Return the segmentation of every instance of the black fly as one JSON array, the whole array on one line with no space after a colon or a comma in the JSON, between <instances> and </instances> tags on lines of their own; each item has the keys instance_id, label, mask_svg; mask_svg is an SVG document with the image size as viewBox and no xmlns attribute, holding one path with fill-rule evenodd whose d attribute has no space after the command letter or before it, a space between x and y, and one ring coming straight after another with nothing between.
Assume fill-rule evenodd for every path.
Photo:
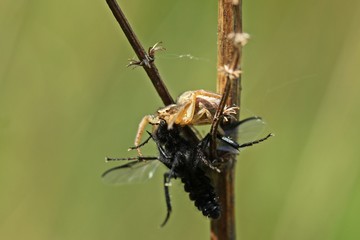
<instances>
[{"instance_id":1,"label":"black fly","mask_svg":"<svg viewBox=\"0 0 360 240\"><path fill-rule=\"evenodd\" d=\"M179 126L175 126L169 130L165 121L161 121L159 127L152 136L159 150L159 160L169 168L169 171L164 174L165 195L167 206L167 215L165 220L161 226L165 225L171 213L171 207L168 187L172 178L180 178L184 185L184 190L189 193L190 200L194 201L195 206L202 212L204 216L215 219L219 218L221 210L217 195L215 192L210 180L205 174L204 168L207 167L214 168L208 160L206 156L205 150L207 146L206 141L203 140L199 142L197 146L193 146L191 143L181 136Z\"/></svg>"},{"instance_id":2,"label":"black fly","mask_svg":"<svg viewBox=\"0 0 360 240\"><path fill-rule=\"evenodd\" d=\"M141 146L153 139L157 146L159 153L159 157L146 157L140 156L133 158L108 158L107 161L122 160L138 160L123 165L112 168L103 173L102 177L107 182L115 184L120 184L134 182L140 182L151 178L160 161L170 170L164 174L164 187L167 210L167 214L165 219L161 226L166 224L170 216L172 209L170 199L169 188L172 178L179 178L184 184L184 190L189 193L190 200L194 201L195 206L201 211L204 216L214 219L220 218L221 209L217 194L215 191L210 179L205 173L208 169L219 170L211 164L214 162L209 160L208 155L209 142L211 138L209 134L196 145L192 144L181 135L180 126L175 124L172 129L168 129L166 121L160 121L158 128L154 133L149 133L149 138ZM219 151L222 148L231 148L239 150L245 147L262 142L271 136L270 134L264 138L254 141L241 144L225 136L219 134L218 137L223 144L219 146ZM256 126L262 123L261 119L257 117L253 117L235 123L224 130L225 134L230 131L240 126L256 122L253 135L258 131ZM240 133L242 128L239 128Z\"/></svg>"}]
</instances>

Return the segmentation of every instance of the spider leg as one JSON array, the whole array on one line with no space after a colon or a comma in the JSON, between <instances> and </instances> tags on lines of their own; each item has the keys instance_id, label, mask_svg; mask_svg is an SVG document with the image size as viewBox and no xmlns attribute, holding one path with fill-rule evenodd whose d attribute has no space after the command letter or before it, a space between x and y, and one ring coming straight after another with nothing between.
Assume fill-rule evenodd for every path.
<instances>
[{"instance_id":1,"label":"spider leg","mask_svg":"<svg viewBox=\"0 0 360 240\"><path fill-rule=\"evenodd\" d=\"M191 102L187 102L187 103L182 104L178 109L176 114L174 114L168 118L167 122L168 126L168 129L172 129L173 125L174 124L178 124L184 126L184 125L188 125L191 121L194 114L195 108L192 109Z\"/></svg>"},{"instance_id":2,"label":"spider leg","mask_svg":"<svg viewBox=\"0 0 360 240\"><path fill-rule=\"evenodd\" d=\"M229 121L230 120L227 118L231 118L236 121L237 120L235 116L237 112L239 109L239 107L235 106L231 107L225 106L225 107L222 114L224 115L224 119L225 121Z\"/></svg>"},{"instance_id":3,"label":"spider leg","mask_svg":"<svg viewBox=\"0 0 360 240\"><path fill-rule=\"evenodd\" d=\"M204 124L213 122L213 117L212 108L208 109L202 102L203 101L208 102L212 104L217 104L216 102L221 100L221 95L203 90L198 90L194 91L189 91L182 94L179 98L177 103L184 106L182 112L179 112L179 116L176 121L177 124L185 125L194 124ZM233 114L232 108L225 114ZM203 116L206 115L206 118Z\"/></svg>"},{"instance_id":4,"label":"spider leg","mask_svg":"<svg viewBox=\"0 0 360 240\"><path fill-rule=\"evenodd\" d=\"M184 109L185 112L183 118L182 118L186 125L191 123L194 117L196 105L196 99L197 95L196 93L192 93L191 100L189 100Z\"/></svg>"},{"instance_id":5,"label":"spider leg","mask_svg":"<svg viewBox=\"0 0 360 240\"><path fill-rule=\"evenodd\" d=\"M194 96L196 96L200 95L209 97L219 99L219 100L221 99L221 95L219 94L210 92L200 89L201 90L196 90L194 94L196 95Z\"/></svg>"},{"instance_id":6,"label":"spider leg","mask_svg":"<svg viewBox=\"0 0 360 240\"><path fill-rule=\"evenodd\" d=\"M192 93L191 92L190 98L185 101L180 101L181 106L179 109L177 114L176 114L173 122L168 123L168 129L171 129L173 124L175 123L183 126L191 124L193 121L194 116L195 112L196 104L196 94Z\"/></svg>"},{"instance_id":7,"label":"spider leg","mask_svg":"<svg viewBox=\"0 0 360 240\"><path fill-rule=\"evenodd\" d=\"M178 113L168 116L167 120L166 120L168 127L168 129L172 129L172 128L174 124L175 123L176 123L177 118L179 114L179 111ZM182 109L181 107L180 109Z\"/></svg>"},{"instance_id":8,"label":"spider leg","mask_svg":"<svg viewBox=\"0 0 360 240\"><path fill-rule=\"evenodd\" d=\"M201 118L205 115L206 115L206 122L210 122L211 123L213 119L213 117L211 113L208 109L204 108L201 108L194 117L193 116L192 122L196 123L197 122L199 123ZM205 123L205 121L201 121L201 123Z\"/></svg>"},{"instance_id":9,"label":"spider leg","mask_svg":"<svg viewBox=\"0 0 360 240\"><path fill-rule=\"evenodd\" d=\"M142 155L140 148L136 146L142 146L147 143L141 144L140 141L141 143L141 138L146 127L149 123L154 124L155 124L159 121L158 120L155 116L151 115L147 115L146 117L145 115L139 124L138 130L136 135L134 143L135 149L137 149L139 156L143 156Z\"/></svg>"}]
</instances>

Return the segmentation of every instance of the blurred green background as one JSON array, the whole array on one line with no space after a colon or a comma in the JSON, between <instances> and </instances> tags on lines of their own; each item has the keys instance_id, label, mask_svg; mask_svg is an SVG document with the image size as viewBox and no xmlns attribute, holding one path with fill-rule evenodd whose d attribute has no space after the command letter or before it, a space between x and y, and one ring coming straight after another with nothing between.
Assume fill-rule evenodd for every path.
<instances>
[{"instance_id":1,"label":"blurred green background","mask_svg":"<svg viewBox=\"0 0 360 240\"><path fill-rule=\"evenodd\" d=\"M132 144L139 121L143 115L152 113L163 105L142 69L126 68L127 60L135 56L104 0L89 1L1 0L0 8L0 239L209 239L209 221L196 210L179 182L171 187L174 212L166 228L158 228L165 215L161 169L154 179L145 184L115 187L104 185L100 178L102 172L113 165L104 163L104 156L132 156L136 154L125 150ZM254 240L360 239L360 150L359 146L360 98L360 37L360 1L311 1L262 0L258 1L243 1L244 29L253 37L244 50L243 71L242 117L260 115L268 122L267 130L275 133L276 137L241 153L237 166L236 207L238 239ZM150 46L161 40L168 51L158 54L157 65L173 97L189 89L205 89L215 91L217 1L167 0L147 1L119 1L144 46ZM148 148L149 156L156 153L155 148ZM180 57L184 54L191 54L195 59Z\"/></svg>"}]
</instances>

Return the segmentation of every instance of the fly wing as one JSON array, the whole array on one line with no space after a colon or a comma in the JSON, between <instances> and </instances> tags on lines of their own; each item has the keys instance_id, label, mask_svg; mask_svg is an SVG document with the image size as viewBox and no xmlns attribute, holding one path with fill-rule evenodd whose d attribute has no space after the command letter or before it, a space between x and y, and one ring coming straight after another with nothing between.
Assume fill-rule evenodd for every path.
<instances>
[{"instance_id":1,"label":"fly wing","mask_svg":"<svg viewBox=\"0 0 360 240\"><path fill-rule=\"evenodd\" d=\"M232 124L223 126L223 129L225 133L223 138L219 145L219 150L228 151L235 153L238 151L232 146L239 146L245 143L251 142L259 139L261 134L264 131L266 123L259 117L251 117L240 121L232 123ZM238 131L238 140L234 140L228 137L233 131Z\"/></svg>"},{"instance_id":2,"label":"fly wing","mask_svg":"<svg viewBox=\"0 0 360 240\"><path fill-rule=\"evenodd\" d=\"M264 132L266 123L259 117L250 117L252 118L247 118L241 121L237 128L238 132L238 141L237 141L240 145L247 142L251 142L256 140L260 138L262 133Z\"/></svg>"},{"instance_id":3,"label":"fly wing","mask_svg":"<svg viewBox=\"0 0 360 240\"><path fill-rule=\"evenodd\" d=\"M118 185L134 183L142 183L152 178L154 174L160 163L161 162L154 160L149 161L138 161L130 162L126 164L114 167L106 171L102 174L102 178L105 183L114 185Z\"/></svg>"}]
</instances>

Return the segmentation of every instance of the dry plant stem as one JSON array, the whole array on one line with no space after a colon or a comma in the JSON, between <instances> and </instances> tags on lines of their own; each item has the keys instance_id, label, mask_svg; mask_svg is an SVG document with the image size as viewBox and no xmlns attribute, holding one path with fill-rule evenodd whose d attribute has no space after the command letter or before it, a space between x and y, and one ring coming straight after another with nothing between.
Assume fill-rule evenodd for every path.
<instances>
[{"instance_id":1,"label":"dry plant stem","mask_svg":"<svg viewBox=\"0 0 360 240\"><path fill-rule=\"evenodd\" d=\"M219 240L232 240L236 239L235 210L235 193L234 189L235 179L235 165L236 155L228 154L226 156L222 156L225 163L225 165L220 174L213 174L215 187L219 195L219 199L222 204L222 215L220 219L211 221L211 238ZM233 5L233 1L225 0L218 0L218 61L217 65L219 69L225 65L230 65L236 51L239 51L239 58L238 65L240 65L241 55L241 49L236 48L232 40L228 39L228 35L233 32L238 33L242 33L242 16L241 9L242 1L239 0L237 5ZM240 79L231 80L229 96L227 100L227 105L230 106L235 105L240 107L240 92L241 88L240 83ZM217 81L217 86L218 92L223 93L226 83L226 76L219 71ZM235 139L236 139L236 136L231 136ZM237 117L239 119L239 113Z\"/></svg>"},{"instance_id":2,"label":"dry plant stem","mask_svg":"<svg viewBox=\"0 0 360 240\"><path fill-rule=\"evenodd\" d=\"M114 16L118 22L127 38L133 49L140 61L149 59L148 53L144 49L141 44L131 27L121 9L115 0L106 0L106 1ZM149 62L149 67L145 64L142 66L151 80L154 86L162 100L165 105L173 104L174 101L164 83L163 82L155 65L154 62Z\"/></svg>"},{"instance_id":3,"label":"dry plant stem","mask_svg":"<svg viewBox=\"0 0 360 240\"><path fill-rule=\"evenodd\" d=\"M140 61L145 60L150 64L143 64L142 66L146 72L158 94L162 100L165 106L175 103L169 92L167 88L161 78L156 66L155 65L154 61L148 61L150 58L138 39L136 35L132 29L124 14L119 6L115 0L106 0L107 3L114 16L122 29L133 49ZM189 141L192 141L195 145L199 141L195 133L187 125L183 129L184 134L186 135Z\"/></svg>"},{"instance_id":4,"label":"dry plant stem","mask_svg":"<svg viewBox=\"0 0 360 240\"><path fill-rule=\"evenodd\" d=\"M217 152L217 146L216 142L217 138L218 127L222 119L222 115L221 115L225 107L227 99L229 95L230 85L230 80L228 76L227 78L226 85L219 105L217 110L214 116L214 119L210 129L211 140L210 143L211 154L210 155L210 159L218 159Z\"/></svg>"},{"instance_id":5,"label":"dry plant stem","mask_svg":"<svg viewBox=\"0 0 360 240\"><path fill-rule=\"evenodd\" d=\"M210 145L211 153L211 159L216 159L218 158L216 148L217 150L216 138L217 140L218 127L222 119L222 114L229 96L231 84L231 80L232 82L234 76L230 76L229 73L223 72L226 76L226 80L225 85L223 92L222 97L217 110L214 116L214 119L210 129L211 139ZM229 67L229 69L233 71L237 70L240 55L240 51L239 50L235 51L234 50L232 61ZM237 81L237 79L234 80Z\"/></svg>"}]
</instances>

